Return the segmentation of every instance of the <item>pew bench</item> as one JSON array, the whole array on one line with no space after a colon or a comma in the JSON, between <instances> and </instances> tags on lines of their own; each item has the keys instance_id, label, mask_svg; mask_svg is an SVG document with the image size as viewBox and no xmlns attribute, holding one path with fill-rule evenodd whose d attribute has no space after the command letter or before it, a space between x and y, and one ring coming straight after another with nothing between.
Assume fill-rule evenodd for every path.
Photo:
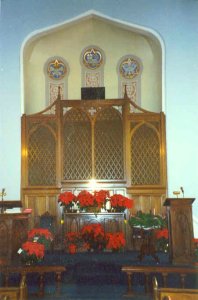
<instances>
[{"instance_id":1,"label":"pew bench","mask_svg":"<svg viewBox=\"0 0 198 300\"><path fill-rule=\"evenodd\" d=\"M198 300L198 289L190 289L168 288L164 288L158 287L158 283L156 277L154 277L153 280L153 296L154 296L153 300L194 300Z\"/></svg>"},{"instance_id":2,"label":"pew bench","mask_svg":"<svg viewBox=\"0 0 198 300\"><path fill-rule=\"evenodd\" d=\"M198 268L196 267L188 267L162 266L140 266L136 265L132 266L133 265L123 266L121 270L127 274L127 284L128 286L127 291L125 295L126 296L130 297L130 296L134 295L132 277L133 274L138 273L144 274L145 278L145 284L144 282L145 292L148 293L152 291L152 278L149 278L154 274L158 273L162 276L163 280L163 287L167 287L167 279L168 275L173 273L178 274L178 275L180 279L180 286L183 290L185 287L185 279L188 273L189 274L194 274L198 276Z\"/></svg>"},{"instance_id":3,"label":"pew bench","mask_svg":"<svg viewBox=\"0 0 198 300\"><path fill-rule=\"evenodd\" d=\"M18 287L11 287L5 286L7 287L1 287L0 290L0 300L28 300L27 293L26 276L24 275L23 274L20 282L20 286Z\"/></svg>"},{"instance_id":4,"label":"pew bench","mask_svg":"<svg viewBox=\"0 0 198 300\"><path fill-rule=\"evenodd\" d=\"M35 265L33 266L5 266L1 268L1 272L4 276L4 284L5 288L8 287L9 278L10 274L14 274L13 273L22 275L21 276L21 278L23 278L26 280L27 275L30 274L35 273L39 275L39 290L38 295L40 296L44 296L44 290L45 274L49 273L53 273L55 274L56 288L56 295L60 294L61 277L62 273L66 271L66 269L64 266L56 265Z\"/></svg>"}]
</instances>

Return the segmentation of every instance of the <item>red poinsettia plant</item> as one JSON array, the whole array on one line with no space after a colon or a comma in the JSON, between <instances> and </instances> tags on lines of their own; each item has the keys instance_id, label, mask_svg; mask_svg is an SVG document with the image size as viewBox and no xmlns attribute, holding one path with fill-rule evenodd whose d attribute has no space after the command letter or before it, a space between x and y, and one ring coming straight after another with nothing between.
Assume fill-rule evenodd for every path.
<instances>
[{"instance_id":1,"label":"red poinsettia plant","mask_svg":"<svg viewBox=\"0 0 198 300\"><path fill-rule=\"evenodd\" d=\"M198 259L198 238L193 238L194 247L195 251L195 258L197 262Z\"/></svg>"},{"instance_id":2,"label":"red poinsettia plant","mask_svg":"<svg viewBox=\"0 0 198 300\"><path fill-rule=\"evenodd\" d=\"M90 224L84 225L80 231L81 232L75 233L77 232L68 232L65 237L65 244L70 254L73 254L77 252L79 248L83 248L89 251L93 250L94 251L102 251L105 249L116 251L123 249L126 243L124 235L122 232L111 233L109 232L105 233L105 231L103 227L100 223L93 223L95 224Z\"/></svg>"},{"instance_id":3,"label":"red poinsettia plant","mask_svg":"<svg viewBox=\"0 0 198 300\"><path fill-rule=\"evenodd\" d=\"M158 251L166 252L168 251L169 243L169 233L167 228L166 227L159 229L155 229L154 233L155 235L156 243L156 247Z\"/></svg>"},{"instance_id":4,"label":"red poinsettia plant","mask_svg":"<svg viewBox=\"0 0 198 300\"><path fill-rule=\"evenodd\" d=\"M92 193L88 191L84 190L82 190L78 195L77 197L79 205L80 208L82 209L90 207L96 207L100 209L103 207L105 207L105 204L107 200L109 197L109 191L104 190L96 191L95 191Z\"/></svg>"},{"instance_id":5,"label":"red poinsettia plant","mask_svg":"<svg viewBox=\"0 0 198 300\"><path fill-rule=\"evenodd\" d=\"M68 191L61 193L58 198L58 202L59 202L61 206L63 206L67 208L71 208L74 204L75 203L77 203L77 198L72 192Z\"/></svg>"},{"instance_id":6,"label":"red poinsettia plant","mask_svg":"<svg viewBox=\"0 0 198 300\"><path fill-rule=\"evenodd\" d=\"M130 199L120 194L114 194L114 195L110 197L111 208L112 208L116 211L123 211L127 208L128 209L132 208L132 207L134 203L133 199Z\"/></svg>"},{"instance_id":7,"label":"red poinsettia plant","mask_svg":"<svg viewBox=\"0 0 198 300\"><path fill-rule=\"evenodd\" d=\"M103 226L99 223L95 223L97 224L92 224L84 225L82 229L81 230L81 236L84 242L84 247L88 250L92 250L90 249L97 250L102 250L104 249L106 245L105 232Z\"/></svg>"},{"instance_id":8,"label":"red poinsettia plant","mask_svg":"<svg viewBox=\"0 0 198 300\"><path fill-rule=\"evenodd\" d=\"M43 228L34 228L29 231L28 232L28 240L40 243L43 244L47 249L50 245L50 244L53 240L53 236L51 232L47 229Z\"/></svg>"},{"instance_id":9,"label":"red poinsettia plant","mask_svg":"<svg viewBox=\"0 0 198 300\"><path fill-rule=\"evenodd\" d=\"M122 250L125 246L126 242L123 232L118 232L114 233L107 233L106 236L107 242L106 249L109 249L113 251L118 251Z\"/></svg>"},{"instance_id":10,"label":"red poinsettia plant","mask_svg":"<svg viewBox=\"0 0 198 300\"><path fill-rule=\"evenodd\" d=\"M94 197L89 191L83 190L78 194L77 198L79 203L80 208L85 208L90 206L94 206L95 205L95 201Z\"/></svg>"},{"instance_id":11,"label":"red poinsettia plant","mask_svg":"<svg viewBox=\"0 0 198 300\"><path fill-rule=\"evenodd\" d=\"M123 211L126 209L130 209L133 205L133 200L126 197L120 194L116 194L112 196L110 196L110 194L108 190L102 190L91 192L90 192L86 190L82 190L76 197L71 191L61 193L59 196L58 201L60 205L71 210L72 211L71 207L77 207L80 211L99 212L102 208L108 211L119 211L117 212ZM108 209L106 205L108 201ZM73 209L73 211L77 211L75 210ZM89 209L91 208L92 210Z\"/></svg>"},{"instance_id":12,"label":"red poinsettia plant","mask_svg":"<svg viewBox=\"0 0 198 300\"><path fill-rule=\"evenodd\" d=\"M39 243L30 241L26 241L26 242L22 244L22 246L18 251L19 254L21 255L22 259L23 262L31 264L34 263L38 262L42 260L44 256L45 249L44 245Z\"/></svg>"},{"instance_id":13,"label":"red poinsettia plant","mask_svg":"<svg viewBox=\"0 0 198 300\"><path fill-rule=\"evenodd\" d=\"M67 234L66 232L65 239L65 244L68 249L69 253L71 254L75 254L80 246L82 242L81 233L79 232L68 232Z\"/></svg>"},{"instance_id":14,"label":"red poinsettia plant","mask_svg":"<svg viewBox=\"0 0 198 300\"><path fill-rule=\"evenodd\" d=\"M99 191L95 191L94 194L95 203L96 203L98 207L101 207L99 208L105 207L106 203L110 197L109 191L105 190L101 190Z\"/></svg>"},{"instance_id":15,"label":"red poinsettia plant","mask_svg":"<svg viewBox=\"0 0 198 300\"><path fill-rule=\"evenodd\" d=\"M164 228L160 229L156 229L155 231L155 235L156 239L162 239L160 238L168 239L168 229L167 228Z\"/></svg>"}]
</instances>

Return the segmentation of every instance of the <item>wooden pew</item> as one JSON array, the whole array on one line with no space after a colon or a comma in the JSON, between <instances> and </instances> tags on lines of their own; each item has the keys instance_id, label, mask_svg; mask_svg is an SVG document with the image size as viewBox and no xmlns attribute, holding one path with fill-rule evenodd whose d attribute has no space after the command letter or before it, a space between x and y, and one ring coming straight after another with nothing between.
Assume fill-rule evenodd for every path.
<instances>
[{"instance_id":1,"label":"wooden pew","mask_svg":"<svg viewBox=\"0 0 198 300\"><path fill-rule=\"evenodd\" d=\"M15 266L17 267L11 266L5 266L1 268L1 271L4 275L5 280L5 284L6 288L8 285L9 275L12 273L21 274L21 277L26 279L27 274L34 273L40 274L39 275L39 290L38 295L40 296L44 296L44 278L46 273L54 273L56 277L56 294L60 294L61 274L67 270L64 266L54 265L51 266L47 265L36 265L34 266ZM25 300L26 298L22 299Z\"/></svg>"},{"instance_id":2,"label":"wooden pew","mask_svg":"<svg viewBox=\"0 0 198 300\"><path fill-rule=\"evenodd\" d=\"M156 277L154 277L153 280L153 292L154 300L198 300L198 289L188 289L170 288L160 288L158 287L158 283Z\"/></svg>"},{"instance_id":3,"label":"wooden pew","mask_svg":"<svg viewBox=\"0 0 198 300\"><path fill-rule=\"evenodd\" d=\"M145 292L147 293L151 291L152 289L152 282L150 285L152 274L154 273L160 273L163 279L163 287L167 287L167 279L168 275L173 273L178 275L180 279L180 286L183 290L185 287L185 279L188 273L189 274L195 274L196 277L198 273L198 268L193 266L186 267L164 266L145 266L133 265L129 265L127 266L122 266L122 271L126 273L127 275L127 279L128 287L127 292L124 296L130 296L134 295L132 278L133 274L137 273L144 274L145 278Z\"/></svg>"},{"instance_id":4,"label":"wooden pew","mask_svg":"<svg viewBox=\"0 0 198 300\"><path fill-rule=\"evenodd\" d=\"M23 274L20 282L20 286L18 287L1 287L0 290L0 300L28 300L27 293L26 276L24 275Z\"/></svg>"}]
</instances>

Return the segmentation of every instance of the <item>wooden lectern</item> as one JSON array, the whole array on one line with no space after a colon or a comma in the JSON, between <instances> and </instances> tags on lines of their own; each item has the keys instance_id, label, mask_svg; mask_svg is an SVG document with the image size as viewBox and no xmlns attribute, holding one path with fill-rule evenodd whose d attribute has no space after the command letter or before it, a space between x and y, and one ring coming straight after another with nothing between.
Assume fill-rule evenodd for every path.
<instances>
[{"instance_id":1,"label":"wooden lectern","mask_svg":"<svg viewBox=\"0 0 198 300\"><path fill-rule=\"evenodd\" d=\"M194 235L193 232L192 209L192 204L195 199L193 198L167 198L164 203L164 206L166 206L168 211L168 221L169 235L170 255L170 259L173 264L189 264L193 262L194 252L194 248L193 239Z\"/></svg>"},{"instance_id":2,"label":"wooden lectern","mask_svg":"<svg viewBox=\"0 0 198 300\"><path fill-rule=\"evenodd\" d=\"M7 201L2 200L0 203L0 265L5 263L6 264L10 264L12 260L18 256L17 252L21 246L23 242L27 239L28 226L28 221L29 215L26 213L9 213L3 212L7 209L18 207L22 207L22 202L13 200Z\"/></svg>"}]
</instances>

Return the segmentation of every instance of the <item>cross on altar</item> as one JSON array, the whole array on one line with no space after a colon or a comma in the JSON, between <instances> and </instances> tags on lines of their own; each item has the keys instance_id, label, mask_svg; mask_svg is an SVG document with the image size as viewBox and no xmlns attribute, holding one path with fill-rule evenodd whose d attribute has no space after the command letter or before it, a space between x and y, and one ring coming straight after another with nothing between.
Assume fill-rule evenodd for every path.
<instances>
[{"instance_id":1,"label":"cross on altar","mask_svg":"<svg viewBox=\"0 0 198 300\"><path fill-rule=\"evenodd\" d=\"M94 108L92 107L88 110L92 117L96 112L97 110Z\"/></svg>"}]
</instances>

